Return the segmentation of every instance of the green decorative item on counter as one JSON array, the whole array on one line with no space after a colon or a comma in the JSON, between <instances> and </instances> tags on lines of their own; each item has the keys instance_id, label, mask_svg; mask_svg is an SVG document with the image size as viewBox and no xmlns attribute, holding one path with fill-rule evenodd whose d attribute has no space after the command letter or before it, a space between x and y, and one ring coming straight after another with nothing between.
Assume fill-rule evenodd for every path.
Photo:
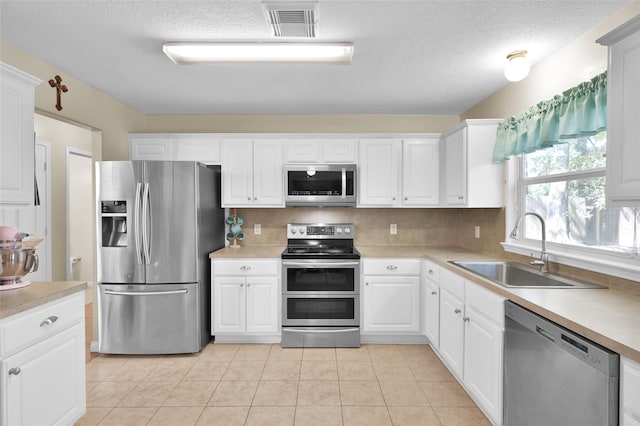
<instances>
[{"instance_id":1,"label":"green decorative item on counter","mask_svg":"<svg viewBox=\"0 0 640 426\"><path fill-rule=\"evenodd\" d=\"M230 225L230 232L227 233L226 238L227 240L232 242L228 247L235 248L239 248L240 246L237 242L244 239L244 234L241 227L244 223L243 218L237 215L237 211L234 207L233 216L228 216L226 219L226 224Z\"/></svg>"}]
</instances>

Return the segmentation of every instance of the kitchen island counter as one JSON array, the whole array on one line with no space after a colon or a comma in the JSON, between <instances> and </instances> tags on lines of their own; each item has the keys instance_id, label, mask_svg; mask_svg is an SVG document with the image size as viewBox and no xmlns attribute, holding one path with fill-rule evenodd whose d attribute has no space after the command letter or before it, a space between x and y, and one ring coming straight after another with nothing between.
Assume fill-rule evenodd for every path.
<instances>
[{"instance_id":1,"label":"kitchen island counter","mask_svg":"<svg viewBox=\"0 0 640 426\"><path fill-rule=\"evenodd\" d=\"M0 319L8 317L61 298L74 293L82 291L87 287L87 283L83 281L44 281L40 282L33 282L29 286L17 289L6 290L0 291Z\"/></svg>"},{"instance_id":2,"label":"kitchen island counter","mask_svg":"<svg viewBox=\"0 0 640 426\"><path fill-rule=\"evenodd\" d=\"M640 363L640 334L637 329L640 322L640 296L613 289L547 289L525 288L506 288L450 263L449 260L504 260L482 253L455 247L403 246L358 246L363 258L423 258L429 260L522 306L597 343Z\"/></svg>"}]
</instances>

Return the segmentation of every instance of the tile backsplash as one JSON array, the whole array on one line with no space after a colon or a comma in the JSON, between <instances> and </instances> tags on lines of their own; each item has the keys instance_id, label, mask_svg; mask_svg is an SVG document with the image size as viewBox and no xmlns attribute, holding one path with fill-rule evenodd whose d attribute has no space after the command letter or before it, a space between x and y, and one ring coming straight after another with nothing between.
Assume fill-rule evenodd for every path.
<instances>
[{"instance_id":1,"label":"tile backsplash","mask_svg":"<svg viewBox=\"0 0 640 426\"><path fill-rule=\"evenodd\" d=\"M238 209L238 214L244 218L245 224L243 228L245 235L242 245L286 245L286 224L291 223L355 223L355 246L459 246L477 250L503 252L499 243L504 237L504 217L501 209L472 209L473 215L469 210L457 209L391 209L317 208L298 207L281 209ZM261 224L262 235L253 235L253 224ZM477 225L481 227L481 239L474 239L474 228ZM397 235L391 235L389 231L390 224L397 224Z\"/></svg>"}]
</instances>

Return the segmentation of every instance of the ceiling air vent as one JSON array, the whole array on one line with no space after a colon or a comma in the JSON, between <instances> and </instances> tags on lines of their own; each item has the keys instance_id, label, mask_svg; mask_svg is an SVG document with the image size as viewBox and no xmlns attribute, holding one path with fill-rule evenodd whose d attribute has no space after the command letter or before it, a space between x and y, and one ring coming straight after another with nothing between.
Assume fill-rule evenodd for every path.
<instances>
[{"instance_id":1,"label":"ceiling air vent","mask_svg":"<svg viewBox=\"0 0 640 426\"><path fill-rule=\"evenodd\" d=\"M318 13L317 14L318 4L315 2L265 2L264 7L273 31L273 35L277 37L316 37L317 33L317 29L316 25Z\"/></svg>"}]
</instances>

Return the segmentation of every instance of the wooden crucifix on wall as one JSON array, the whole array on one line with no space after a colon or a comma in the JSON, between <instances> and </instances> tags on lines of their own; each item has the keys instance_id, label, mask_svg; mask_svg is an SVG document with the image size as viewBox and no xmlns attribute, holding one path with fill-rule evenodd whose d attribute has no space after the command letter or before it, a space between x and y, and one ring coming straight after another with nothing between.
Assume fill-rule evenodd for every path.
<instances>
[{"instance_id":1,"label":"wooden crucifix on wall","mask_svg":"<svg viewBox=\"0 0 640 426\"><path fill-rule=\"evenodd\" d=\"M63 108L61 104L61 92L65 93L69 90L66 85L62 84L62 79L58 74L54 78L49 80L50 87L56 88L56 96L57 102L55 106L58 111L61 111Z\"/></svg>"}]
</instances>

